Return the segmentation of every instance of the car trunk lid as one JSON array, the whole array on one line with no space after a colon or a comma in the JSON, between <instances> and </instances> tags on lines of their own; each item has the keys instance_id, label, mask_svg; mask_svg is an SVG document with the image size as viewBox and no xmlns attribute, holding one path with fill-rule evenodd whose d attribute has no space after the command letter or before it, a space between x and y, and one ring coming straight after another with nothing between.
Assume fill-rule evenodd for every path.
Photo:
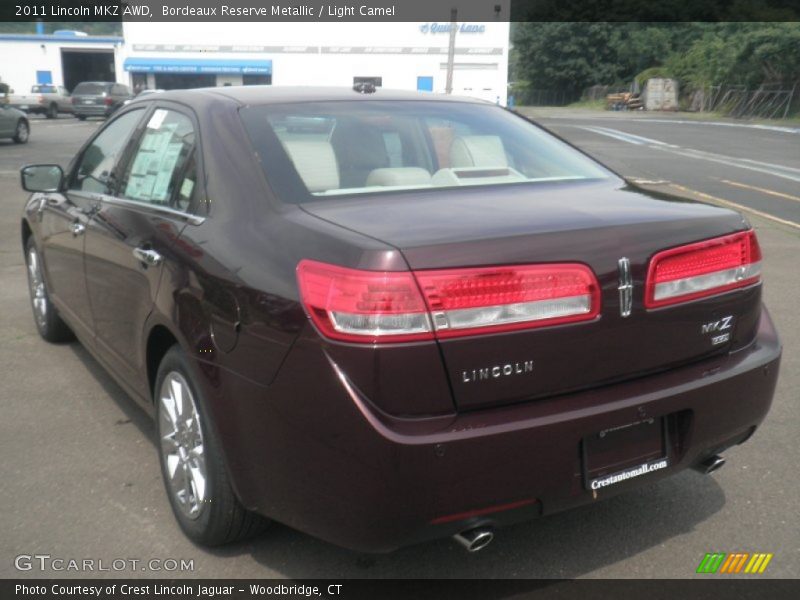
<instances>
[{"instance_id":1,"label":"car trunk lid","mask_svg":"<svg viewBox=\"0 0 800 600\"><path fill-rule=\"evenodd\" d=\"M644 306L645 284L650 257L662 250L743 230L749 227L739 214L722 208L654 195L624 184L607 181L479 188L374 197L358 197L309 203L303 207L316 216L383 241L399 249L413 271L553 263L576 263L588 266L597 277L600 296L600 314L593 320L495 333L482 333L460 337L440 337L438 342L457 408L470 409L534 399L635 377L701 359L748 342L754 334L760 308L760 286L756 285L699 300L650 310ZM625 317L625 293L620 290L628 281L632 286L630 314Z\"/></svg>"}]
</instances>

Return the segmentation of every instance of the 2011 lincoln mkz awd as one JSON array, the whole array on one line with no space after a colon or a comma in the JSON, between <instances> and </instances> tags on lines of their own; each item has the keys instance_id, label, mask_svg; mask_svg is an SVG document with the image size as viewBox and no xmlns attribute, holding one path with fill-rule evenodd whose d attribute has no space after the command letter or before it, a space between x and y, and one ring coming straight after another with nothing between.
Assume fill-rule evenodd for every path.
<instances>
[{"instance_id":1,"label":"2011 lincoln mkz awd","mask_svg":"<svg viewBox=\"0 0 800 600\"><path fill-rule=\"evenodd\" d=\"M247 87L168 92L131 101L91 137L68 167L36 164L22 169L22 186L32 193L20 222L34 316L41 337L53 342L76 336L130 395L155 416L163 480L177 520L190 539L218 545L256 533L271 519L342 546L369 551L387 551L423 540L453 535L472 551L487 545L496 527L586 504L692 467L708 473L720 466L722 451L749 438L768 413L779 370L781 344L761 299L761 249L751 225L735 211L640 190L531 122L498 106L449 97L361 88L357 90Z\"/></svg>"}]
</instances>

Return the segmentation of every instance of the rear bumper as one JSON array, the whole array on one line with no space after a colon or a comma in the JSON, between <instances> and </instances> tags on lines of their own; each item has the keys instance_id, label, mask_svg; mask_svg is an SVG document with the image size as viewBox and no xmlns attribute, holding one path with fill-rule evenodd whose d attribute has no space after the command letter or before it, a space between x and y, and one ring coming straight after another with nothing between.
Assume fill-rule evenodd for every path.
<instances>
[{"instance_id":1,"label":"rear bumper","mask_svg":"<svg viewBox=\"0 0 800 600\"><path fill-rule=\"evenodd\" d=\"M386 551L422 540L447 536L478 525L499 526L585 504L673 474L750 437L770 409L779 368L781 345L768 313L764 309L755 342L736 353L640 379L583 392L508 407L426 419L396 419L383 414L358 392L325 354L314 335L300 337L274 383L266 389L227 372L206 373L207 391L236 492L247 507L303 531L342 546L365 551ZM588 435L647 417L657 418L678 413L682 415L680 443L672 450L670 467L593 492L583 485L581 440Z\"/></svg>"},{"instance_id":2,"label":"rear bumper","mask_svg":"<svg viewBox=\"0 0 800 600\"><path fill-rule=\"evenodd\" d=\"M104 105L84 105L76 104L73 111L76 116L109 116L113 111L112 107Z\"/></svg>"}]
</instances>

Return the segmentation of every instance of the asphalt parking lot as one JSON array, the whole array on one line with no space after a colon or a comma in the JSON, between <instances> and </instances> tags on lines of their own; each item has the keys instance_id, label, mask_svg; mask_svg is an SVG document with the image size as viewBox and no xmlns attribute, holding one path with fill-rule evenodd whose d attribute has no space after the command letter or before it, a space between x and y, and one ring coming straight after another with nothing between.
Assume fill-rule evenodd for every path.
<instances>
[{"instance_id":1,"label":"asphalt parking lot","mask_svg":"<svg viewBox=\"0 0 800 600\"><path fill-rule=\"evenodd\" d=\"M53 122L33 117L30 143L21 146L0 139L0 340L0 410L0 481L0 577L85 576L76 572L16 571L13 560L20 554L43 554L66 559L193 560L193 571L173 572L133 569L95 573L99 576L353 578L377 577L596 578L691 578L706 552L769 552L775 555L763 577L794 577L800 573L800 522L796 505L800 492L797 444L800 434L800 320L798 314L800 235L800 131L683 122L679 119L541 111L541 122L629 178L645 180L659 189L742 208L757 228L764 255L765 298L785 343L781 377L771 413L751 442L727 452L728 465L711 477L688 472L600 503L499 531L494 544L471 556L449 539L375 556L346 551L276 524L258 540L216 550L201 549L188 542L177 527L162 488L150 421L78 343L51 346L38 338L30 312L25 272L19 237L19 217L26 195L19 187L18 168L25 163L67 163L77 148L102 122L63 117Z\"/></svg>"}]
</instances>

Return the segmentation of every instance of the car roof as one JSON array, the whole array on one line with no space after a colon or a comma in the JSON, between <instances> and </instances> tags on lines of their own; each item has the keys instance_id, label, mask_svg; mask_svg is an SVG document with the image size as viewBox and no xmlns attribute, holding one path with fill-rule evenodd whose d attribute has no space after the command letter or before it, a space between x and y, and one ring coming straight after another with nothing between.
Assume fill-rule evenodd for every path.
<instances>
[{"instance_id":1,"label":"car roof","mask_svg":"<svg viewBox=\"0 0 800 600\"><path fill-rule=\"evenodd\" d=\"M378 87L374 93L360 93L348 87L322 87L276 86L262 85L264 86L230 86L168 91L158 94L158 100L172 100L188 104L207 102L213 98L232 101L240 105L257 105L300 102L394 100L417 100L487 104L479 99L403 90L389 90Z\"/></svg>"}]
</instances>

